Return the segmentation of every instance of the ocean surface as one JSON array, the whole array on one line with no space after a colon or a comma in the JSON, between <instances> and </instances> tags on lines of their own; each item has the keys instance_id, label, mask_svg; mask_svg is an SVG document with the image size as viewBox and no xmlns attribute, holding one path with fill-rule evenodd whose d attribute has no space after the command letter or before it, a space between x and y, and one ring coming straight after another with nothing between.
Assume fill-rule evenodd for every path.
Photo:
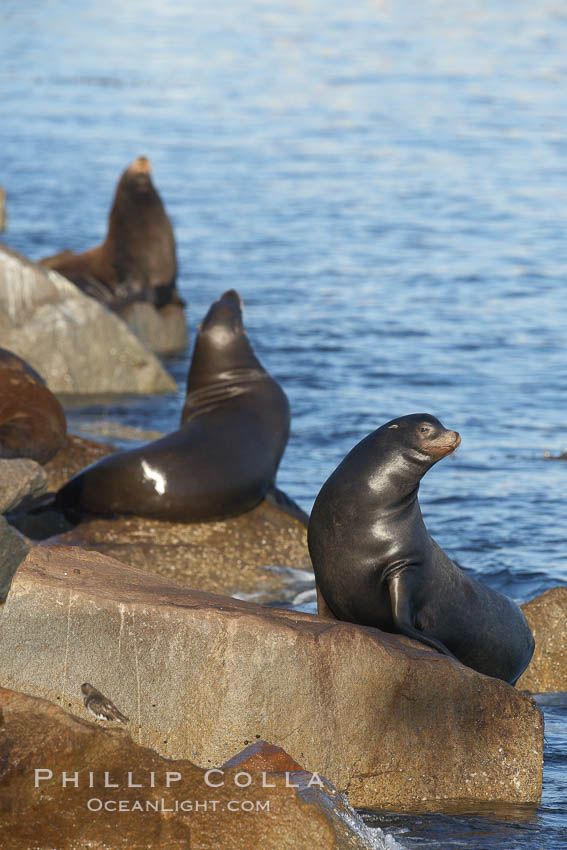
<instances>
[{"instance_id":1,"label":"ocean surface","mask_svg":"<svg viewBox=\"0 0 567 850\"><path fill-rule=\"evenodd\" d=\"M522 601L567 580L566 508L567 464L545 459L567 447L567 7L560 2L395 0L363 0L354 7L339 0L160 0L102 0L87 5L64 0L2 0L0 7L0 182L9 197L7 243L34 260L67 247L79 252L101 242L117 178L136 156L147 155L176 232L180 270L178 286L186 302L192 336L211 302L228 288L237 288L245 303L245 322L260 360L288 392L293 412L292 434L279 472L279 485L308 510L324 480L357 441L393 416L428 411L462 434L462 447L428 473L421 487L421 504L429 530L452 557L486 583ZM542 805L538 809L417 815L380 814L374 822L408 848L563 848L567 843L567 696L547 700L545 784ZM134 400L123 398L69 410L70 429L80 431L104 421L164 432L178 427L189 353L166 361L179 384L178 395Z\"/></svg>"}]
</instances>

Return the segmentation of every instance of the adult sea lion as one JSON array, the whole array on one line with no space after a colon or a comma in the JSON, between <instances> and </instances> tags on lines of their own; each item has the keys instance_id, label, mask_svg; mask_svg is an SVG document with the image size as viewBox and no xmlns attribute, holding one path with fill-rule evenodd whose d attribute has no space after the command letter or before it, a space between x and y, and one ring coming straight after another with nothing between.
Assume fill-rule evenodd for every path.
<instances>
[{"instance_id":1,"label":"adult sea lion","mask_svg":"<svg viewBox=\"0 0 567 850\"><path fill-rule=\"evenodd\" d=\"M95 463L71 479L58 493L56 500L71 520L84 514L129 514L181 522L220 519L244 513L260 502L272 486L289 435L290 411L287 397L279 385L263 368L255 355L242 323L241 301L237 293L231 289L212 305L199 329L187 382L187 395L180 429L140 448L114 454Z\"/></svg>"},{"instance_id":2,"label":"adult sea lion","mask_svg":"<svg viewBox=\"0 0 567 850\"><path fill-rule=\"evenodd\" d=\"M61 404L45 385L43 380L35 370L19 357L6 349L0 349L0 457L6 459L21 457L30 458L44 464L57 453L65 441L66 429L66 418Z\"/></svg>"},{"instance_id":3,"label":"adult sea lion","mask_svg":"<svg viewBox=\"0 0 567 850\"><path fill-rule=\"evenodd\" d=\"M150 161L145 157L138 157L123 173L118 183L109 217L107 236L102 244L83 253L76 254L68 250L42 260L44 265L57 271L72 281L87 294L118 310L132 300L148 300L159 308L168 303L183 303L175 290L177 267L173 229L160 197L152 182Z\"/></svg>"},{"instance_id":4,"label":"adult sea lion","mask_svg":"<svg viewBox=\"0 0 567 850\"><path fill-rule=\"evenodd\" d=\"M323 610L339 619L403 634L455 658L477 671L514 684L530 662L534 648L534 639L519 607L507 597L480 584L457 567L429 535L423 521L418 500L419 480L437 461L453 452L460 443L459 433L446 429L437 419L427 414L416 414L389 421L355 446L324 484L314 504L309 523L308 542Z\"/></svg>"}]
</instances>

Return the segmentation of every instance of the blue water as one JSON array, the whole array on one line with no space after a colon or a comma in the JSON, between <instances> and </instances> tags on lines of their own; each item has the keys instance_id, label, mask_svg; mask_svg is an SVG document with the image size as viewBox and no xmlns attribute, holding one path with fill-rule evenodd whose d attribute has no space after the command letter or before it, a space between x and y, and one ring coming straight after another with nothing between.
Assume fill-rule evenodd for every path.
<instances>
[{"instance_id":1,"label":"blue water","mask_svg":"<svg viewBox=\"0 0 567 850\"><path fill-rule=\"evenodd\" d=\"M293 404L293 431L279 474L279 484L308 510L324 480L355 442L388 419L411 412L429 411L463 435L462 448L427 474L420 497L429 530L452 556L487 582L521 601L567 580L567 551L564 528L567 464L544 460L545 449L558 454L567 444L565 393L567 386L567 11L560 2L393 0L363 0L354 7L336 0L217 0L98 0L97 4L4 0L0 6L0 182L8 192L8 243L34 259L67 247L80 252L102 240L116 179L132 158L150 156L156 183L175 225L180 263L179 287L187 302L192 332L213 299L230 286L245 299L247 328L262 362L280 380ZM501 814L404 818L403 842L426 846L560 848L567 840L567 708L546 707L547 741L544 802L528 819ZM102 418L167 432L177 426L183 393L70 412L71 426ZM169 363L182 388L189 354Z\"/></svg>"}]
</instances>

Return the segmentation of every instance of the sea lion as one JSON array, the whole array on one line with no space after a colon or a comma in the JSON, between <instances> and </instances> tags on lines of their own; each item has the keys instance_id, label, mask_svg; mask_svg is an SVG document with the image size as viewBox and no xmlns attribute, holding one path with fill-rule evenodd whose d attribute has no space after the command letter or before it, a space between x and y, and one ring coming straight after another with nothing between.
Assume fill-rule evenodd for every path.
<instances>
[{"instance_id":1,"label":"sea lion","mask_svg":"<svg viewBox=\"0 0 567 850\"><path fill-rule=\"evenodd\" d=\"M44 464L57 453L64 443L66 434L66 418L61 404L45 385L42 378L25 361L6 349L0 349L0 457L6 459L20 457L30 458Z\"/></svg>"},{"instance_id":2,"label":"sea lion","mask_svg":"<svg viewBox=\"0 0 567 850\"><path fill-rule=\"evenodd\" d=\"M68 250L39 261L44 265L57 271L72 281L87 294L105 303L113 309L119 310L133 300L148 300L158 308L170 303L183 303L175 290L177 267L174 233L161 199L152 182L150 161L145 157L138 157L123 173L118 183L109 217L107 236L102 244L81 254L76 254Z\"/></svg>"},{"instance_id":3,"label":"sea lion","mask_svg":"<svg viewBox=\"0 0 567 850\"><path fill-rule=\"evenodd\" d=\"M309 523L308 542L323 610L339 619L403 634L455 658L476 671L514 684L528 665L534 650L534 639L519 607L508 598L472 579L456 566L429 535L423 521L418 500L419 481L434 464L457 448L461 437L428 414L416 414L389 421L355 446L324 484L314 504Z\"/></svg>"},{"instance_id":4,"label":"sea lion","mask_svg":"<svg viewBox=\"0 0 567 850\"><path fill-rule=\"evenodd\" d=\"M237 293L231 289L212 305L199 329L187 382L187 395L180 428L167 436L136 449L116 453L95 463L71 479L57 494L56 502L72 520L86 513L102 515L128 514L180 522L191 522L226 518L246 512L260 502L272 486L289 435L290 411L288 400L280 386L263 368L255 355L242 323L241 301Z\"/></svg>"}]
</instances>

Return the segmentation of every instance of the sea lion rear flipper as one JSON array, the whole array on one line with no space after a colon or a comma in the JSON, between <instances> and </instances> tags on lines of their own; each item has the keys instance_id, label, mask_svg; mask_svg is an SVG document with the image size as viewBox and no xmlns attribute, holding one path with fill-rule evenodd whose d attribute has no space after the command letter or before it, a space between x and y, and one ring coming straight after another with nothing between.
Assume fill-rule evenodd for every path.
<instances>
[{"instance_id":1,"label":"sea lion rear flipper","mask_svg":"<svg viewBox=\"0 0 567 850\"><path fill-rule=\"evenodd\" d=\"M403 573L396 573L389 578L388 585L392 610L392 617L397 631L402 634L435 649L442 654L446 655L458 661L451 651L440 641L424 632L418 630L412 624L410 600L408 592L403 581L404 577Z\"/></svg>"},{"instance_id":2,"label":"sea lion rear flipper","mask_svg":"<svg viewBox=\"0 0 567 850\"><path fill-rule=\"evenodd\" d=\"M294 501L285 493L272 484L264 496L265 500L272 505L287 514L291 516L306 526L308 525L309 517L307 513Z\"/></svg>"}]
</instances>

